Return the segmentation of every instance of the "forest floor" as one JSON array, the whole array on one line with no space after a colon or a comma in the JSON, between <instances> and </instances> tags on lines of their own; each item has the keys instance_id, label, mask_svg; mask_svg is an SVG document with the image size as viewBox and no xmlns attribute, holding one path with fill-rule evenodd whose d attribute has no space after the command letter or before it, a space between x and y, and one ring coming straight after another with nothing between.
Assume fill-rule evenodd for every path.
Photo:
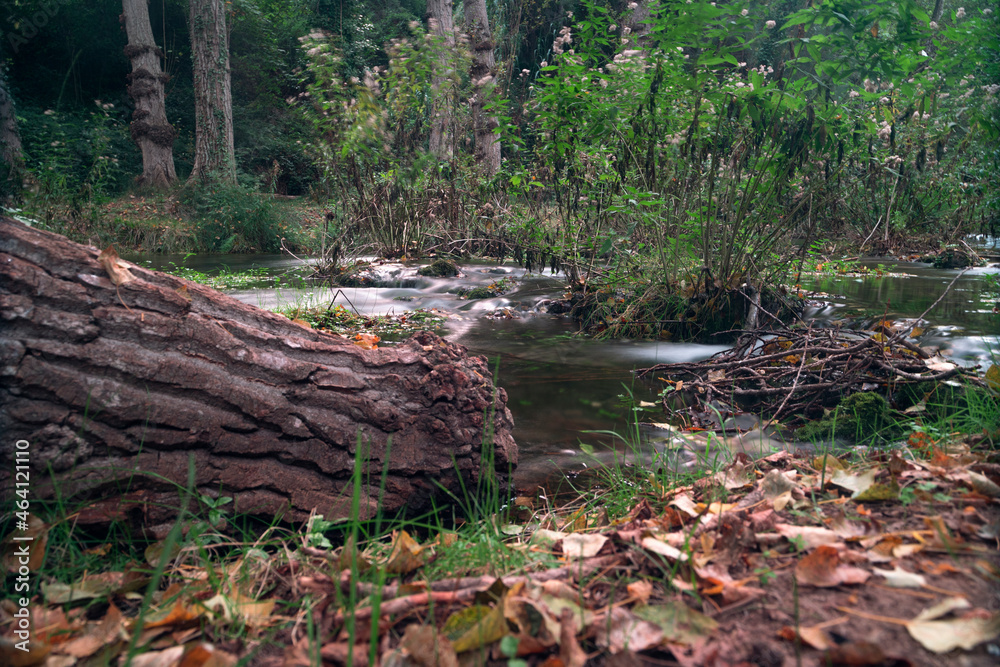
<instances>
[{"instance_id":1,"label":"forest floor","mask_svg":"<svg viewBox=\"0 0 1000 667\"><path fill-rule=\"evenodd\" d=\"M672 487L650 471L623 471L633 479L598 485L556 510L543 491L517 498L505 511L450 528L403 524L391 533L333 548L322 533L334 525L319 518L297 533L272 528L237 540L193 521L180 545L151 544L144 553L148 563L129 562L108 571L85 571L72 581L43 575L39 598L31 605L33 637L28 653L16 650L14 607L8 600L0 610L0 659L6 666L128 664L137 667L235 665L304 666L330 664L445 665L730 665L996 665L1000 632L1000 456L986 434L938 439L916 432L895 451L872 450L861 461L781 452L755 462L743 457L688 486ZM51 538L46 570L64 568L65 549ZM90 549L114 553L115 545L99 542ZM157 564L166 565L159 587ZM10 548L4 565L15 566ZM40 540L48 528L36 526Z\"/></svg>"}]
</instances>

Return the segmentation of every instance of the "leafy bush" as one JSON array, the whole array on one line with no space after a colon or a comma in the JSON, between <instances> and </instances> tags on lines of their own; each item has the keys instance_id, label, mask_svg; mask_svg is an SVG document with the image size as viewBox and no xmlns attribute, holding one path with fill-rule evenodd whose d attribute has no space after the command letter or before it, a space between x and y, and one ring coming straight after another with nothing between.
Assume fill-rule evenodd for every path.
<instances>
[{"instance_id":1,"label":"leafy bush","mask_svg":"<svg viewBox=\"0 0 1000 667\"><path fill-rule=\"evenodd\" d=\"M188 188L184 193L184 202L198 219L197 237L201 250L208 252L276 252L280 250L282 238L291 231L287 222L278 211L269 197L236 185L215 184L210 186Z\"/></svg>"}]
</instances>

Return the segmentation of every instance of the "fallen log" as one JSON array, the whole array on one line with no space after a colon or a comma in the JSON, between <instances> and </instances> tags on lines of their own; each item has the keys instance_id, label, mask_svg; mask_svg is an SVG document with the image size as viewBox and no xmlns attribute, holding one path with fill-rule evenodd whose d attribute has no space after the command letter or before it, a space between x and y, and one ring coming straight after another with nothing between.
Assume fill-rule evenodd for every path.
<instances>
[{"instance_id":1,"label":"fallen log","mask_svg":"<svg viewBox=\"0 0 1000 667\"><path fill-rule=\"evenodd\" d=\"M397 346L365 350L342 338L313 330L190 281L126 263L101 265L97 250L0 217L0 431L5 435L0 455L0 487L12 490L14 444L21 439L31 465L31 498L117 498L111 515L121 515L123 501L140 501L144 523L168 522L188 477L189 457L194 459L196 493L234 498L235 511L301 520L314 510L330 518L350 515L355 461L363 465L360 516L427 509L450 491L461 496L460 473L468 490L485 474L501 486L518 458L505 391L494 386L485 357L469 357L463 347L424 332Z\"/></svg>"}]
</instances>

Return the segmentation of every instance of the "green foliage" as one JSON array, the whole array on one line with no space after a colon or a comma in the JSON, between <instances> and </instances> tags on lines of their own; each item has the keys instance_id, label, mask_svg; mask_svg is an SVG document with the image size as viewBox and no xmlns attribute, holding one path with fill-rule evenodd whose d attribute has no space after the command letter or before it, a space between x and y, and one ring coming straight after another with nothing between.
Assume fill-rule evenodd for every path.
<instances>
[{"instance_id":1,"label":"green foliage","mask_svg":"<svg viewBox=\"0 0 1000 667\"><path fill-rule=\"evenodd\" d=\"M207 252L276 252L280 250L282 238L292 233L290 227L270 198L237 185L220 184L190 187L183 192L183 202L191 208L198 219L197 237L201 250Z\"/></svg>"},{"instance_id":2,"label":"green foliage","mask_svg":"<svg viewBox=\"0 0 1000 667\"><path fill-rule=\"evenodd\" d=\"M892 417L887 400L882 395L875 392L858 392L842 399L835 410L821 420L810 422L798 429L795 433L796 438L803 441L828 441L833 436L850 440L857 443L863 443L890 439L901 435L901 429Z\"/></svg>"},{"instance_id":3,"label":"green foliage","mask_svg":"<svg viewBox=\"0 0 1000 667\"><path fill-rule=\"evenodd\" d=\"M104 197L122 192L131 180L129 172L137 166L141 172L141 163L136 164L122 111L113 104L95 100L96 110L58 112L54 110L27 106L19 110L18 120L23 146L28 185L24 194L27 208L49 223L66 209L78 217L88 204L101 201Z\"/></svg>"}]
</instances>

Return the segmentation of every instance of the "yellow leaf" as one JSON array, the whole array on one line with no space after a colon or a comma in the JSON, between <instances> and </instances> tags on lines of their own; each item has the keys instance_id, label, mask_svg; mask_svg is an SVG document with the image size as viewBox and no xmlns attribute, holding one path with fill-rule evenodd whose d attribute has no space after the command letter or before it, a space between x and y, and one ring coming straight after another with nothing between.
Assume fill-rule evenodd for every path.
<instances>
[{"instance_id":1,"label":"yellow leaf","mask_svg":"<svg viewBox=\"0 0 1000 667\"><path fill-rule=\"evenodd\" d=\"M391 551L386 566L386 572L392 574L406 574L415 570L422 566L425 560L421 553L423 549L404 529L396 533Z\"/></svg>"},{"instance_id":2,"label":"yellow leaf","mask_svg":"<svg viewBox=\"0 0 1000 667\"><path fill-rule=\"evenodd\" d=\"M992 364L985 374L985 379L992 389L1000 390L1000 365L996 364Z\"/></svg>"},{"instance_id":3,"label":"yellow leaf","mask_svg":"<svg viewBox=\"0 0 1000 667\"><path fill-rule=\"evenodd\" d=\"M452 615L446 622L443 631L450 637L454 637L452 645L456 653L460 653L487 645L502 638L507 633L506 622L503 612L503 602L494 607L488 607L481 605L475 605Z\"/></svg>"}]
</instances>

